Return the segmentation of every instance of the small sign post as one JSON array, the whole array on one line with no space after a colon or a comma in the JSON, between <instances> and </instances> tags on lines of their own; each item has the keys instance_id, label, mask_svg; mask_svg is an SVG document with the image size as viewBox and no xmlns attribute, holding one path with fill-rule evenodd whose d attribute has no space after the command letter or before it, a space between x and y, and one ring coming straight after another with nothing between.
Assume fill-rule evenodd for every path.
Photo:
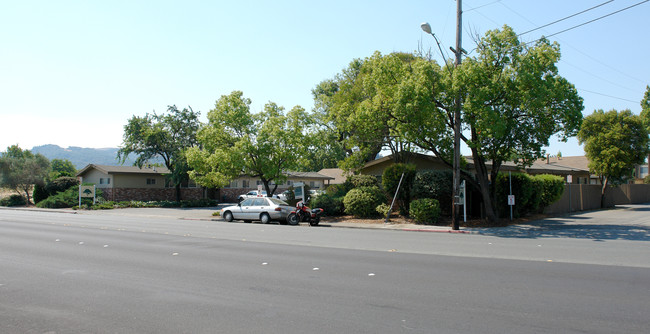
<instances>
[{"instance_id":1,"label":"small sign post","mask_svg":"<svg viewBox=\"0 0 650 334\"><path fill-rule=\"evenodd\" d=\"M294 185L294 189L295 199L302 199L303 201L307 199L306 198L304 192L304 183L300 182L295 182Z\"/></svg>"},{"instance_id":2,"label":"small sign post","mask_svg":"<svg viewBox=\"0 0 650 334\"><path fill-rule=\"evenodd\" d=\"M81 207L81 199L82 197L87 198L93 198L93 204L97 203L96 202L96 189L95 185L89 186L85 186L81 185L83 186L79 186L79 207Z\"/></svg>"}]
</instances>

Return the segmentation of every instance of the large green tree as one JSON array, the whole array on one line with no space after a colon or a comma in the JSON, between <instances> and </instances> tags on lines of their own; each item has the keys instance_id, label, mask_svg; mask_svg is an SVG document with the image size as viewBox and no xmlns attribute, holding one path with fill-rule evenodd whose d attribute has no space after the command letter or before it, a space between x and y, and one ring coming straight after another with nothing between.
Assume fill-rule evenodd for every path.
<instances>
[{"instance_id":1,"label":"large green tree","mask_svg":"<svg viewBox=\"0 0 650 334\"><path fill-rule=\"evenodd\" d=\"M608 183L621 183L632 177L635 164L642 164L648 152L648 133L640 117L627 110L620 111L612 110L606 112L597 109L593 114L586 117L583 122L578 137L580 143L585 145L584 149L589 162L590 172L600 176L602 185L601 196L601 208L604 204L605 191Z\"/></svg>"},{"instance_id":2,"label":"large green tree","mask_svg":"<svg viewBox=\"0 0 650 334\"><path fill-rule=\"evenodd\" d=\"M75 167L72 162L67 159L52 159L50 162L51 166L51 170L49 174L49 180L53 180L60 177L74 177L77 171Z\"/></svg>"},{"instance_id":3,"label":"large green tree","mask_svg":"<svg viewBox=\"0 0 650 334\"><path fill-rule=\"evenodd\" d=\"M648 133L650 134L650 86L646 86L646 90L640 104L642 109L640 115L642 121ZM650 152L648 155L648 162L650 165Z\"/></svg>"},{"instance_id":4,"label":"large green tree","mask_svg":"<svg viewBox=\"0 0 650 334\"><path fill-rule=\"evenodd\" d=\"M285 114L284 108L272 102L266 104L263 111L251 114L250 108L251 100L243 96L242 91L234 91L230 94L222 96L216 101L215 108L208 113L208 123L199 132L200 147L195 147L188 150L187 155L189 165L193 170L189 173L197 183L205 186L222 187L228 184L231 180L243 175L260 178L269 197L274 193L278 185L286 180L286 171L296 170L300 165L299 160L304 151L310 146L304 140L303 126L308 117L303 108L297 106ZM272 181L276 183L274 189L270 187Z\"/></svg>"},{"instance_id":5,"label":"large green tree","mask_svg":"<svg viewBox=\"0 0 650 334\"><path fill-rule=\"evenodd\" d=\"M24 193L28 204L31 200L29 195L34 184L43 185L48 174L50 166L49 160L44 156L40 154L34 154L29 150L22 150L18 145L14 145L7 148L7 151L0 154L0 186L12 189L19 193Z\"/></svg>"},{"instance_id":6,"label":"large green tree","mask_svg":"<svg viewBox=\"0 0 650 334\"><path fill-rule=\"evenodd\" d=\"M364 59L354 59L349 66L333 79L323 81L312 91L315 101L315 114L333 139L337 138L346 159L339 164L345 169L352 170L375 158L383 150L390 150L397 162L402 162L400 153L411 149L410 143L403 140L399 132L394 131L397 107L395 97L401 83L412 71L410 64L417 59L412 54L400 53L393 53L385 56L376 51L372 56Z\"/></svg>"},{"instance_id":7,"label":"large green tree","mask_svg":"<svg viewBox=\"0 0 650 334\"><path fill-rule=\"evenodd\" d=\"M462 126L461 141L471 150L475 174L467 181L479 187L487 220L496 221L494 189L490 187L490 180L494 180L504 162L512 161L522 166L529 165L544 154L543 147L548 146L550 136L557 135L564 140L578 132L582 117L583 103L574 86L558 74L556 65L560 57L559 45L542 38L531 45L521 43L512 29L505 25L501 30L490 31L478 41L476 56L468 57L457 67L450 62L441 67L435 62L423 58L396 54L382 56L378 53L360 63L358 72L344 71L344 78L352 77L348 72L359 73L353 89L341 90L349 94L334 95L332 105L339 106L334 110L345 120L341 123L347 131L355 131L357 145L393 141L415 146L423 151L432 152L451 167L453 159L453 117L456 99L460 98ZM362 84L357 88L358 76L363 76ZM464 176L469 177L469 171L463 171Z\"/></svg>"},{"instance_id":8,"label":"large green tree","mask_svg":"<svg viewBox=\"0 0 650 334\"><path fill-rule=\"evenodd\" d=\"M148 113L143 117L133 116L124 127L124 131L122 147L118 151L118 157L124 164L129 154L137 154L135 165L141 167L154 158L161 157L165 165L170 171L170 177L175 187L177 200L181 201L181 194L180 190L181 184L189 179L187 162L184 154L185 150L197 144L197 133L201 124L199 120L200 112L194 112L190 107L180 110L174 105L168 107L167 114Z\"/></svg>"}]
</instances>

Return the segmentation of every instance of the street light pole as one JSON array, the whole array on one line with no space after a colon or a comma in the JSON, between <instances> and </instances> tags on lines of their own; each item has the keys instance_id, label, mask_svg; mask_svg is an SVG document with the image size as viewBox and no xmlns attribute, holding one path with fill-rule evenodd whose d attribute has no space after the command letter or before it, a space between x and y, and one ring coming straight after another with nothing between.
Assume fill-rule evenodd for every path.
<instances>
[{"instance_id":1,"label":"street light pole","mask_svg":"<svg viewBox=\"0 0 650 334\"><path fill-rule=\"evenodd\" d=\"M456 96L454 103L453 116L454 144L453 171L453 197L452 230L459 230L460 224L460 207L461 203L460 188L460 146L461 124L461 96L459 91ZM454 51L455 57L455 68L461 64L462 50L462 0L457 0L457 15L456 38L456 47ZM428 23L421 23L422 30L434 37L443 58L447 64L446 59L439 42ZM453 74L450 69L451 78L453 82Z\"/></svg>"},{"instance_id":2,"label":"street light pole","mask_svg":"<svg viewBox=\"0 0 650 334\"><path fill-rule=\"evenodd\" d=\"M453 219L452 228L454 230L459 230L460 224L460 152L461 117L461 96L459 91L456 96L454 109L454 141L453 184L453 192L454 200L452 221ZM457 67L461 64L462 50L462 35L461 31L462 25L462 0L457 0L457 15L456 38L455 59L455 67Z\"/></svg>"}]
</instances>

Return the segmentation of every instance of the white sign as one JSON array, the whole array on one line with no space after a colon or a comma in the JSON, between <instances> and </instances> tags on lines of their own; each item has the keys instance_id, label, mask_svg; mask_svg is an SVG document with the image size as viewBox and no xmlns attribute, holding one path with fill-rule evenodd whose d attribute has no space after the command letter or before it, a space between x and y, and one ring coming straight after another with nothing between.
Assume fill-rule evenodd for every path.
<instances>
[{"instance_id":1,"label":"white sign","mask_svg":"<svg viewBox=\"0 0 650 334\"><path fill-rule=\"evenodd\" d=\"M567 183L570 183L568 184L572 183L572 175L567 175Z\"/></svg>"},{"instance_id":2,"label":"white sign","mask_svg":"<svg viewBox=\"0 0 650 334\"><path fill-rule=\"evenodd\" d=\"M295 182L294 185L294 189L295 199L305 199L304 190L304 183L300 182Z\"/></svg>"},{"instance_id":3,"label":"white sign","mask_svg":"<svg viewBox=\"0 0 650 334\"><path fill-rule=\"evenodd\" d=\"M515 205L515 195L508 195L508 205L513 206Z\"/></svg>"}]
</instances>

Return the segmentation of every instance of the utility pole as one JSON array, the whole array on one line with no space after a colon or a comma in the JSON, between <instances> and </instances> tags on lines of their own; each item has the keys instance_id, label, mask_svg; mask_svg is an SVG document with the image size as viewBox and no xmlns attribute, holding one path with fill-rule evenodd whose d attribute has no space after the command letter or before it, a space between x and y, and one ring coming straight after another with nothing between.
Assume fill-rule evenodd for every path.
<instances>
[{"instance_id":1,"label":"utility pole","mask_svg":"<svg viewBox=\"0 0 650 334\"><path fill-rule=\"evenodd\" d=\"M461 123L461 99L460 92L458 92L455 100L453 124L454 130L454 150L453 173L453 197L452 230L459 230L460 226L460 159L460 145ZM456 37L455 60L455 67L457 67L461 64L462 50L462 0L457 0L457 14Z\"/></svg>"}]
</instances>

